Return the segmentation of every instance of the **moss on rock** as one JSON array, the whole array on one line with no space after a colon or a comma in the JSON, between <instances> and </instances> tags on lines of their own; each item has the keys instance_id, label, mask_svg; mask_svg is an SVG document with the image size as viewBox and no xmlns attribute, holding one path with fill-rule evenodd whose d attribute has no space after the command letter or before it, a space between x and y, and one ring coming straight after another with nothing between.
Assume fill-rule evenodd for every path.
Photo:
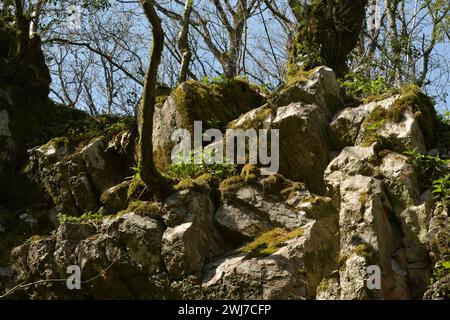
<instances>
[{"instance_id":1,"label":"moss on rock","mask_svg":"<svg viewBox=\"0 0 450 320\"><path fill-rule=\"evenodd\" d=\"M259 176L260 176L260 172L256 165L252 164L245 164L241 171L241 175L242 179L246 182L256 182Z\"/></svg>"},{"instance_id":2,"label":"moss on rock","mask_svg":"<svg viewBox=\"0 0 450 320\"><path fill-rule=\"evenodd\" d=\"M300 182L295 182L290 180L279 174L275 174L261 180L261 184L265 195L271 198L275 198L275 200L287 200L294 196L297 191L307 191L306 185Z\"/></svg>"},{"instance_id":3,"label":"moss on rock","mask_svg":"<svg viewBox=\"0 0 450 320\"><path fill-rule=\"evenodd\" d=\"M215 176L210 173L205 173L194 179L192 178L185 178L178 182L178 183L175 187L176 190L191 189L197 190L197 191L205 193L209 193L213 192L214 193L217 189L219 185L220 179L216 176Z\"/></svg>"},{"instance_id":4,"label":"moss on rock","mask_svg":"<svg viewBox=\"0 0 450 320\"><path fill-rule=\"evenodd\" d=\"M128 201L140 200L144 194L147 190L145 185L143 181L140 179L136 179L136 178L131 181L131 182L128 187L127 196Z\"/></svg>"},{"instance_id":5,"label":"moss on rock","mask_svg":"<svg viewBox=\"0 0 450 320\"><path fill-rule=\"evenodd\" d=\"M256 257L263 257L268 256L274 253L284 246L287 241L302 236L304 232L303 228L298 228L291 231L285 229L277 228L263 234L258 237L253 241L240 249L241 252L249 254Z\"/></svg>"},{"instance_id":6,"label":"moss on rock","mask_svg":"<svg viewBox=\"0 0 450 320\"><path fill-rule=\"evenodd\" d=\"M404 114L408 111L412 113L417 120L422 131L427 148L431 148L435 140L435 135L437 124L437 116L432 99L423 93L420 88L414 85L407 85L395 91L400 95L387 110L381 106L376 106L368 117L364 121L362 125L364 129L364 134L362 141L362 146L368 146L375 142L385 143L377 133L379 129L383 128L388 123L397 123L403 120ZM389 148L388 145L383 147Z\"/></svg>"},{"instance_id":7,"label":"moss on rock","mask_svg":"<svg viewBox=\"0 0 450 320\"><path fill-rule=\"evenodd\" d=\"M173 96L184 127L191 129L195 120L202 120L207 127L219 128L224 129L230 121L236 118L241 114L246 112L263 104L264 99L255 88L243 79L236 78L224 81L220 83L207 83L191 80L184 83L175 89L172 94Z\"/></svg>"},{"instance_id":8,"label":"moss on rock","mask_svg":"<svg viewBox=\"0 0 450 320\"><path fill-rule=\"evenodd\" d=\"M433 100L430 97L423 93L419 87L414 85L407 85L400 89L400 98L395 101L393 105L389 110L388 117L391 121L397 122L401 120L405 111L408 109L413 112L418 121L423 133L426 144L428 148L432 147L435 137L435 133L437 122L437 114L435 109Z\"/></svg>"},{"instance_id":9,"label":"moss on rock","mask_svg":"<svg viewBox=\"0 0 450 320\"><path fill-rule=\"evenodd\" d=\"M130 202L127 208L117 213L114 217L120 216L128 213L133 212L138 215L143 216L147 216L153 218L160 219L162 215L163 210L161 206L161 205L156 202L143 201L139 200L135 200Z\"/></svg>"},{"instance_id":10,"label":"moss on rock","mask_svg":"<svg viewBox=\"0 0 450 320\"><path fill-rule=\"evenodd\" d=\"M343 255L340 256L338 260L338 264L340 268L344 268L346 262L352 255L356 255L365 258L367 262L369 264L375 261L376 257L376 253L374 249L371 245L364 243L362 243L352 248L347 254Z\"/></svg>"},{"instance_id":11,"label":"moss on rock","mask_svg":"<svg viewBox=\"0 0 450 320\"><path fill-rule=\"evenodd\" d=\"M237 175L226 179L220 183L219 190L221 191L222 195L222 196L226 196L228 194L232 195L236 193L239 189L245 186L245 182L241 176Z\"/></svg>"}]
</instances>

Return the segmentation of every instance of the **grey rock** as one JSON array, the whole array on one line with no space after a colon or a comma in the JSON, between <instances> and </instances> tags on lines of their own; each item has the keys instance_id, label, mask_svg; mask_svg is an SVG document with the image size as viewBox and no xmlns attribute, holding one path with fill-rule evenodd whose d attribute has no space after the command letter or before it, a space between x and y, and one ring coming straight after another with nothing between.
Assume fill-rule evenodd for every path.
<instances>
[{"instance_id":1,"label":"grey rock","mask_svg":"<svg viewBox=\"0 0 450 320\"><path fill-rule=\"evenodd\" d=\"M276 252L266 257L260 258L252 258L242 254L235 255L212 263L206 267L206 272L202 282L203 289L207 297L215 299L303 299L315 297L316 288L333 259L333 246L336 242L337 230L337 222L335 217L311 222L304 226L304 235L288 241Z\"/></svg>"},{"instance_id":2,"label":"grey rock","mask_svg":"<svg viewBox=\"0 0 450 320\"><path fill-rule=\"evenodd\" d=\"M237 190L233 198L228 199L228 203L219 208L215 215L215 221L221 226L240 235L244 238L253 238L263 233L276 227L281 227L289 229L294 229L303 226L307 221L300 209L290 205L285 202L271 200L264 196L263 192L255 186L247 185Z\"/></svg>"},{"instance_id":3,"label":"grey rock","mask_svg":"<svg viewBox=\"0 0 450 320\"><path fill-rule=\"evenodd\" d=\"M168 227L164 233L162 239L162 249L161 254L171 279L178 279L190 274L195 274L201 271L205 263L214 257L222 253L221 238L213 223L214 207L212 200L207 196L188 189L186 189L175 194L167 199L166 204L167 213L163 217Z\"/></svg>"},{"instance_id":4,"label":"grey rock","mask_svg":"<svg viewBox=\"0 0 450 320\"><path fill-rule=\"evenodd\" d=\"M333 142L336 149L341 149L345 147L354 145L358 136L361 126L364 121L377 106L381 106L386 109L399 97L395 96L384 100L370 103L353 108L346 108L336 113L332 120L331 124L330 124Z\"/></svg>"},{"instance_id":5,"label":"grey rock","mask_svg":"<svg viewBox=\"0 0 450 320\"><path fill-rule=\"evenodd\" d=\"M314 70L305 82L301 81L282 90L275 100L274 102L277 107L287 105L294 102L302 102L310 104L315 104L321 108L321 112L325 113L329 118L341 105L342 107L344 101L341 89L334 72L328 67L321 66Z\"/></svg>"}]
</instances>

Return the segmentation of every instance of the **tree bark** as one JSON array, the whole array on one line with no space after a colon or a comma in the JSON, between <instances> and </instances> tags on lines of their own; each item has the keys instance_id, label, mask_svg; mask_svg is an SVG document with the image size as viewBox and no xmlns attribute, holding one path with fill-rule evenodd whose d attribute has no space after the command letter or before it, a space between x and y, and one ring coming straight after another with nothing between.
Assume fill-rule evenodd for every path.
<instances>
[{"instance_id":1,"label":"tree bark","mask_svg":"<svg viewBox=\"0 0 450 320\"><path fill-rule=\"evenodd\" d=\"M141 178L148 190L152 192L157 197L166 196L169 190L168 184L164 177L157 170L153 160L153 147L152 143L153 123L153 118L155 103L155 99L157 80L157 73L161 58L164 45L164 32L162 28L161 20L158 15L151 0L140 0L145 14L152 27L152 31L153 41L150 53L150 64L145 77L144 89L140 108L138 116L138 127L139 133L138 154L139 164L138 166Z\"/></svg>"},{"instance_id":2,"label":"tree bark","mask_svg":"<svg viewBox=\"0 0 450 320\"><path fill-rule=\"evenodd\" d=\"M24 13L23 1L19 0L14 0L15 16L15 17L20 35L20 39L19 54L20 57L23 57L28 50L29 44L29 22Z\"/></svg>"},{"instance_id":3,"label":"tree bark","mask_svg":"<svg viewBox=\"0 0 450 320\"><path fill-rule=\"evenodd\" d=\"M42 0L38 0L33 10L30 25L30 33L29 31L30 36L38 32L38 28L40 19L41 12L43 8L44 4L44 1Z\"/></svg>"},{"instance_id":4,"label":"tree bark","mask_svg":"<svg viewBox=\"0 0 450 320\"><path fill-rule=\"evenodd\" d=\"M180 71L178 83L186 82L189 69L189 65L192 57L192 53L189 47L188 36L189 34L190 18L193 6L193 0L186 0L185 8L182 23L182 27L178 39L178 48L182 56L180 67Z\"/></svg>"},{"instance_id":5,"label":"tree bark","mask_svg":"<svg viewBox=\"0 0 450 320\"><path fill-rule=\"evenodd\" d=\"M402 77L401 70L402 66L401 59L401 49L397 27L396 22L396 15L397 9L399 2L398 0L385 0L385 6L389 25L389 29L390 39L392 51L392 58L394 73L394 82L396 86L401 86L402 82Z\"/></svg>"},{"instance_id":6,"label":"tree bark","mask_svg":"<svg viewBox=\"0 0 450 320\"><path fill-rule=\"evenodd\" d=\"M297 0L291 0L289 3L294 12L299 24L297 36L291 48L289 60L289 72L294 73L299 67L305 70L311 69L317 66L325 64L333 69L338 76L343 76L348 70L346 63L349 54L356 47L363 24L365 16L365 10L368 0L328 0L314 1L309 4L303 4Z\"/></svg>"}]
</instances>

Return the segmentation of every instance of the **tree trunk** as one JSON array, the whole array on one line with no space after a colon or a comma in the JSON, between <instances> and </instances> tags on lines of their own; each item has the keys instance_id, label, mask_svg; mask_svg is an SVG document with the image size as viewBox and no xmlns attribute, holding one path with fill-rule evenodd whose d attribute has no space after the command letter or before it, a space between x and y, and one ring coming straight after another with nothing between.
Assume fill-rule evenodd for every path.
<instances>
[{"instance_id":1,"label":"tree trunk","mask_svg":"<svg viewBox=\"0 0 450 320\"><path fill-rule=\"evenodd\" d=\"M401 59L401 51L402 51L400 43L399 38L396 22L396 14L399 1L397 0L385 0L385 6L389 25L389 29L390 39L392 51L392 58L394 73L393 78L394 76L394 82L396 86L401 86L402 82L402 77L401 70L402 66Z\"/></svg>"},{"instance_id":2,"label":"tree trunk","mask_svg":"<svg viewBox=\"0 0 450 320\"><path fill-rule=\"evenodd\" d=\"M365 16L365 10L368 0L326 0L314 1L309 4L303 4L298 1L291 0L289 3L293 9L299 25L296 38L291 48L289 60L289 73L293 74L299 69L308 70L320 65L326 65L332 68L336 72L338 76L344 76L348 70L346 62L349 54L356 47Z\"/></svg>"},{"instance_id":3,"label":"tree trunk","mask_svg":"<svg viewBox=\"0 0 450 320\"><path fill-rule=\"evenodd\" d=\"M183 16L182 27L178 39L178 48L182 56L182 60L180 66L180 72L178 82L181 83L187 81L187 76L189 69L189 65L192 57L192 53L189 47L188 39L190 22L190 18L193 6L193 0L186 0L185 8Z\"/></svg>"},{"instance_id":4,"label":"tree trunk","mask_svg":"<svg viewBox=\"0 0 450 320\"><path fill-rule=\"evenodd\" d=\"M27 18L25 17L23 3L21 0L15 0L14 3L15 13L15 17L20 36L19 56L22 58L28 50L29 44L29 22Z\"/></svg>"},{"instance_id":5,"label":"tree trunk","mask_svg":"<svg viewBox=\"0 0 450 320\"><path fill-rule=\"evenodd\" d=\"M151 0L140 0L146 16L152 27L152 31L153 39L152 48L150 52L150 64L146 74L143 94L141 104L141 108L138 117L139 140L138 147L139 171L142 179L148 190L153 192L156 197L165 196L169 189L167 181L161 175L156 168L153 159L152 133L153 131L153 118L155 103L155 97L157 81L157 73L161 58L164 45L164 32L162 28L161 21L157 13Z\"/></svg>"},{"instance_id":6,"label":"tree trunk","mask_svg":"<svg viewBox=\"0 0 450 320\"><path fill-rule=\"evenodd\" d=\"M38 32L38 28L40 19L41 12L43 8L44 4L44 1L42 0L38 0L33 10L30 25L30 33L29 31L30 36Z\"/></svg>"}]
</instances>

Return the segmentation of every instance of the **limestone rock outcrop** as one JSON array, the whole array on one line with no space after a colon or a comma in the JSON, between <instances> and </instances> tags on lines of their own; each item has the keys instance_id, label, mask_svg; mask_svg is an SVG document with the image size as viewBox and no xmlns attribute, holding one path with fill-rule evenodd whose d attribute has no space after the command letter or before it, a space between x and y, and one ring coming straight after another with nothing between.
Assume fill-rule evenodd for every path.
<instances>
[{"instance_id":1,"label":"limestone rock outcrop","mask_svg":"<svg viewBox=\"0 0 450 320\"><path fill-rule=\"evenodd\" d=\"M12 298L60 299L412 299L449 299L449 227L448 202L432 189L431 169L419 166L405 151L413 149L430 157L449 154L446 146L436 146L436 119L426 99L415 89L401 90L391 96L350 108L345 106L345 98L332 69L321 67L310 72L307 78L287 85L266 102L254 88L242 81L212 86L191 81L180 85L155 113L154 152L159 167L165 170L170 163L171 133L178 128L192 129L193 120L211 121L204 129L210 127L244 129L280 129L279 173L265 176L259 164L238 166L226 178L213 171L177 180L175 189L169 197L156 200L139 179L139 174L129 177L135 141L128 130L90 137L80 144L58 139L31 148L21 173L44 199L40 207L13 210L0 207L0 237L7 239L0 246L0 291L23 283L7 295ZM0 108L0 140L5 146L0 152L0 171L4 169L17 142L13 138L9 109ZM54 280L67 278L68 266L80 266L82 290L69 290L64 282ZM246 98L239 103L231 98L237 91ZM446 172L445 159L440 159L439 171ZM375 287L369 283L378 272L379 277ZM55 219L56 213L65 213L64 219ZM195 103L200 104L198 109L188 107ZM88 210L96 214L80 216Z\"/></svg>"}]
</instances>

